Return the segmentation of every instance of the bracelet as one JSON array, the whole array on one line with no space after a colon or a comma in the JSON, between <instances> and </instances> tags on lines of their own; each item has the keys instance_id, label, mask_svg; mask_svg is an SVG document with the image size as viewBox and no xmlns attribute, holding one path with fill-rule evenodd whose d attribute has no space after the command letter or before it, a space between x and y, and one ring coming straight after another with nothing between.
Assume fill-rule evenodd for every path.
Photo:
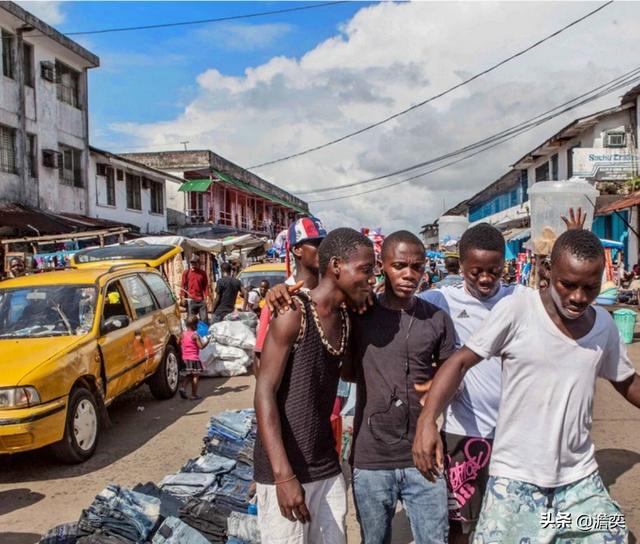
<instances>
[{"instance_id":1,"label":"bracelet","mask_svg":"<svg viewBox=\"0 0 640 544\"><path fill-rule=\"evenodd\" d=\"M297 477L294 473L292 476L286 479L274 482L274 485L279 485L293 480L297 478Z\"/></svg>"}]
</instances>

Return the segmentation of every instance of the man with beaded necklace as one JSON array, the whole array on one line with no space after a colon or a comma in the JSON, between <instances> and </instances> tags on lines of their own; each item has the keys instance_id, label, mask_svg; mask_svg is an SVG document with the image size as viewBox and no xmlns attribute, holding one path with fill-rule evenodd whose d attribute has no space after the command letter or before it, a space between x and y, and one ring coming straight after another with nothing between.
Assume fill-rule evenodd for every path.
<instances>
[{"instance_id":1,"label":"man with beaded necklace","mask_svg":"<svg viewBox=\"0 0 640 544\"><path fill-rule=\"evenodd\" d=\"M365 303L374 282L374 254L372 244L365 236L352 229L341 228L330 232L319 247L320 281L317 287L308 293L296 296L290 310L271 323L263 348L261 368L256 384L255 403L258 426L258 437L255 448L254 477L257 483L258 518L263 544L272 542L298 544L321 542L328 544L341 544L345 543L346 488L335 446L330 420L342 364L349 340L350 322L345 306L361 307Z\"/></svg>"}]
</instances>

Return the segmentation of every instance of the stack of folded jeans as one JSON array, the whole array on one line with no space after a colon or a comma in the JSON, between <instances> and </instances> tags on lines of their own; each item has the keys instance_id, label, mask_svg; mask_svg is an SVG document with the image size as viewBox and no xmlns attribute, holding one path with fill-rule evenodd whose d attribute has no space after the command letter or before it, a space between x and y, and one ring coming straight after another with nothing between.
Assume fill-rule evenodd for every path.
<instances>
[{"instance_id":1,"label":"stack of folded jeans","mask_svg":"<svg viewBox=\"0 0 640 544\"><path fill-rule=\"evenodd\" d=\"M254 424L255 411L250 409L235 411L225 411L212 417L208 429L207 435L211 437L217 437L223 439L228 439L234 441L243 441L252 429Z\"/></svg>"},{"instance_id":2,"label":"stack of folded jeans","mask_svg":"<svg viewBox=\"0 0 640 544\"><path fill-rule=\"evenodd\" d=\"M230 512L209 502L195 498L191 498L180 510L180 518L183 522L199 531L203 535L212 543L224 543L225 541L227 526L227 518Z\"/></svg>"},{"instance_id":3,"label":"stack of folded jeans","mask_svg":"<svg viewBox=\"0 0 640 544\"><path fill-rule=\"evenodd\" d=\"M254 544L259 544L261 540L256 516L237 512L231 512L227 520L227 534L230 539L233 538L237 541Z\"/></svg>"},{"instance_id":4,"label":"stack of folded jeans","mask_svg":"<svg viewBox=\"0 0 640 544\"><path fill-rule=\"evenodd\" d=\"M243 479L239 477L232 472L222 478L220 486L216 492L215 497L215 505L219 507L225 507L232 511L246 513L251 499L255 493L255 485L252 481Z\"/></svg>"},{"instance_id":5,"label":"stack of folded jeans","mask_svg":"<svg viewBox=\"0 0 640 544\"><path fill-rule=\"evenodd\" d=\"M175 474L166 476L160 483L160 489L185 501L192 497L197 497L205 494L214 494L218 485L216 476L212 474L200 473L187 473L179 472Z\"/></svg>"},{"instance_id":6,"label":"stack of folded jeans","mask_svg":"<svg viewBox=\"0 0 640 544\"><path fill-rule=\"evenodd\" d=\"M91 505L82 514L77 527L87 534L100 533L121 538L132 542L144 542L151 533L159 519L160 511L160 499L132 491L110 483L105 489L98 494Z\"/></svg>"},{"instance_id":7,"label":"stack of folded jeans","mask_svg":"<svg viewBox=\"0 0 640 544\"><path fill-rule=\"evenodd\" d=\"M180 507L184 504L184 501L173 495L162 490L155 484L151 482L147 482L146 484L139 484L134 487L133 491L154 497L160 500L160 518L165 519L171 516L177 517L179 512Z\"/></svg>"},{"instance_id":8,"label":"stack of folded jeans","mask_svg":"<svg viewBox=\"0 0 640 544\"><path fill-rule=\"evenodd\" d=\"M59 525L51 529L41 537L39 544L75 544L79 537L87 534L80 530L77 522L75 523L68 523Z\"/></svg>"},{"instance_id":9,"label":"stack of folded jeans","mask_svg":"<svg viewBox=\"0 0 640 544\"><path fill-rule=\"evenodd\" d=\"M181 472L186 473L192 472L201 473L205 473L215 475L220 475L230 472L236 465L236 461L213 453L207 453L195 460L191 459L182 467Z\"/></svg>"},{"instance_id":10,"label":"stack of folded jeans","mask_svg":"<svg viewBox=\"0 0 640 544\"><path fill-rule=\"evenodd\" d=\"M175 517L168 517L158 529L153 537L152 544L209 544L209 541L202 534Z\"/></svg>"}]
</instances>

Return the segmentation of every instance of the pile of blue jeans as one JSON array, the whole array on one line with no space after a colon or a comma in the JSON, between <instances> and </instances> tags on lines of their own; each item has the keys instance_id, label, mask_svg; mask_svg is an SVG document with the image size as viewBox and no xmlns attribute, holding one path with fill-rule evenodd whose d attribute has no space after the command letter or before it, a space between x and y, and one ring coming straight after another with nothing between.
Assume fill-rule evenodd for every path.
<instances>
[{"instance_id":1,"label":"pile of blue jeans","mask_svg":"<svg viewBox=\"0 0 640 544\"><path fill-rule=\"evenodd\" d=\"M203 544L207 543L260 544L260 537L256 516L248 513L250 506L255 500L255 483L253 479L253 452L256 436L256 423L254 410L224 411L212 417L208 427L201 456L190 460L175 474L168 475L157 485L153 483L138 484L132 491L110 483L83 512L78 522L57 526L42 537L40 544Z\"/></svg>"},{"instance_id":2,"label":"pile of blue jeans","mask_svg":"<svg viewBox=\"0 0 640 544\"><path fill-rule=\"evenodd\" d=\"M78 525L79 530L88 534L99 534L122 538L123 540L137 543L146 541L159 520L160 512L160 499L129 490L113 484L110 484L96 496L92 504L82 512Z\"/></svg>"}]
</instances>

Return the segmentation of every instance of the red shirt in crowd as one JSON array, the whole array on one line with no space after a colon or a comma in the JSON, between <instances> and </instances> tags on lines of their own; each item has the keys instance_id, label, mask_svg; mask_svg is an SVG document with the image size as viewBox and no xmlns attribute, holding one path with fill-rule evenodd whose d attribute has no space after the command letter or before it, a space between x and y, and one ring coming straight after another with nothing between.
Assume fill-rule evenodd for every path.
<instances>
[{"instance_id":1,"label":"red shirt in crowd","mask_svg":"<svg viewBox=\"0 0 640 544\"><path fill-rule=\"evenodd\" d=\"M183 295L186 291L188 298L197 301L202 301L208 293L208 280L205 272L199 269L195 270L189 269L183 272L181 287L183 290Z\"/></svg>"}]
</instances>

